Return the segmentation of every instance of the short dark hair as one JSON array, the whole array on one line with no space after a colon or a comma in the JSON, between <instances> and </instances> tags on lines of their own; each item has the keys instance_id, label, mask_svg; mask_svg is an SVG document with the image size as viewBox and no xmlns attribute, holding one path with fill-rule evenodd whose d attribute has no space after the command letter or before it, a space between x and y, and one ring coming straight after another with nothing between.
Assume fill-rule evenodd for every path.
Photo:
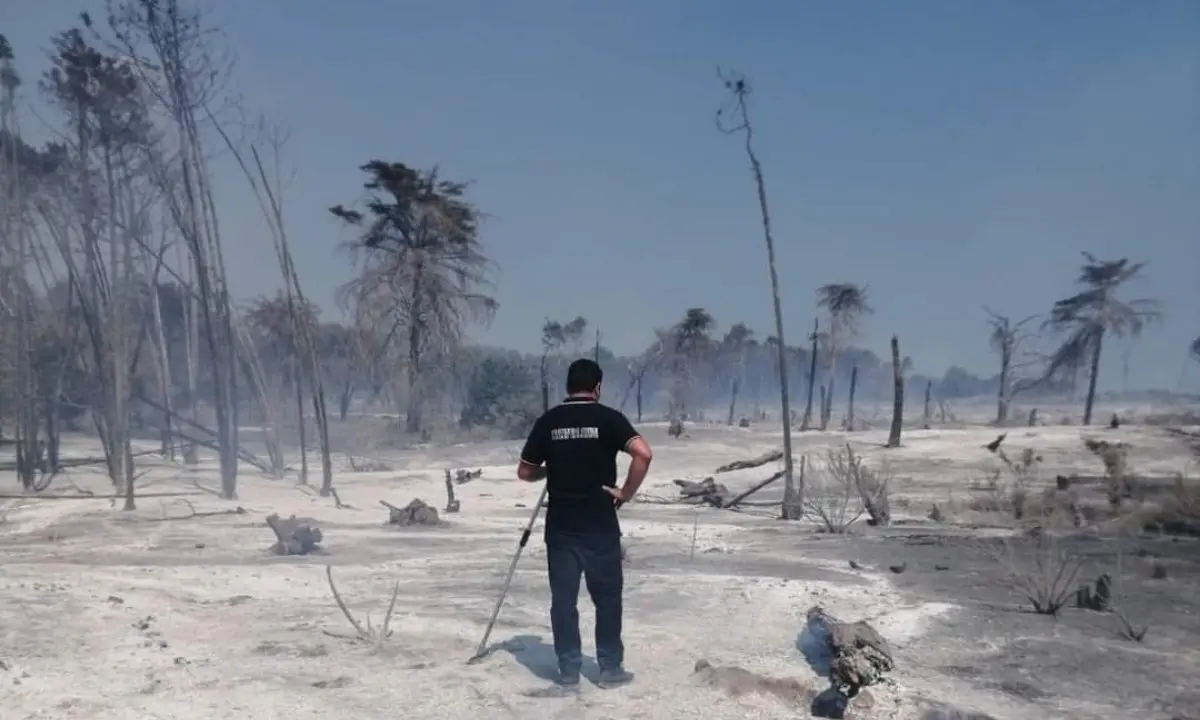
<instances>
[{"instance_id":1,"label":"short dark hair","mask_svg":"<svg viewBox=\"0 0 1200 720\"><path fill-rule=\"evenodd\" d=\"M572 394L590 392L594 391L600 384L603 378L603 372L599 364L589 358L581 358L571 363L568 369L566 385L567 393Z\"/></svg>"}]
</instances>

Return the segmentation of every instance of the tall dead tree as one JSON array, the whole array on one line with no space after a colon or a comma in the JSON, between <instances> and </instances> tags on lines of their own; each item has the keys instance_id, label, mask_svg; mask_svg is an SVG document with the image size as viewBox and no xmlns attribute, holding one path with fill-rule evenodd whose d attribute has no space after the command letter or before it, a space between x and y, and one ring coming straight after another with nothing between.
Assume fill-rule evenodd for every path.
<instances>
[{"instance_id":1,"label":"tall dead tree","mask_svg":"<svg viewBox=\"0 0 1200 720\"><path fill-rule=\"evenodd\" d=\"M848 404L847 416L845 424L845 430L850 431L855 431L855 397L857 388L858 376L858 368L855 364L851 369Z\"/></svg>"},{"instance_id":2,"label":"tall dead tree","mask_svg":"<svg viewBox=\"0 0 1200 720\"><path fill-rule=\"evenodd\" d=\"M809 335L810 345L810 362L807 380L807 399L801 428L802 432L809 430L811 426L819 347L820 334L819 329L819 318L814 318L813 332Z\"/></svg>"},{"instance_id":3,"label":"tall dead tree","mask_svg":"<svg viewBox=\"0 0 1200 720\"><path fill-rule=\"evenodd\" d=\"M738 75L727 76L717 73L729 95L726 105L717 111L717 126L723 133L742 135L744 151L750 164L757 194L767 254L775 320L775 335L779 342L778 361L784 460L785 498L783 503L785 519L793 519L793 509L801 507L804 489L796 486L794 472L785 334L779 283L766 189L761 164L753 148L753 126L748 111L748 99L751 89L745 78Z\"/></svg>"},{"instance_id":4,"label":"tall dead tree","mask_svg":"<svg viewBox=\"0 0 1200 720\"><path fill-rule=\"evenodd\" d=\"M1022 369L1030 364L1021 360L1022 347L1033 335L1026 327L1039 317L1032 314L1014 323L1009 318L985 307L984 311L988 316L988 324L991 329L989 343L994 351L1000 355L999 387L997 394L997 408L996 425L1004 425L1007 421L1011 402L1016 395L1034 386L1037 382L1036 378L1014 377L1014 373L1019 375Z\"/></svg>"},{"instance_id":5,"label":"tall dead tree","mask_svg":"<svg viewBox=\"0 0 1200 720\"><path fill-rule=\"evenodd\" d=\"M892 358L894 395L893 402L893 412L887 444L887 448L895 448L900 446L903 421L904 401L904 382L903 367L901 361L897 336L893 335L891 339L891 352Z\"/></svg>"},{"instance_id":6,"label":"tall dead tree","mask_svg":"<svg viewBox=\"0 0 1200 720\"><path fill-rule=\"evenodd\" d=\"M21 83L13 65L14 58L11 46L5 36L0 36L0 137L3 141L4 161L4 203L0 220L3 234L0 238L0 301L0 324L14 330L10 347L12 369L6 374L14 380L8 388L16 408L15 446L18 476L23 489L36 490L35 479L41 455L35 404L36 391L31 342L32 308L26 274L30 256L30 242L25 220L26 199L22 182L21 152L23 145L16 121L16 93Z\"/></svg>"},{"instance_id":7,"label":"tall dead tree","mask_svg":"<svg viewBox=\"0 0 1200 720\"><path fill-rule=\"evenodd\" d=\"M236 497L239 445L237 402L238 341L225 271L220 224L213 197L207 150L201 127L230 68L215 61L209 44L210 29L204 25L201 15L178 0L122 0L111 6L110 23L118 43L134 61L162 113L169 119L162 144L171 143L154 154L159 181L173 224L187 247L198 309L195 326L208 352L208 364L211 375L221 482L221 496L228 499Z\"/></svg>"}]
</instances>

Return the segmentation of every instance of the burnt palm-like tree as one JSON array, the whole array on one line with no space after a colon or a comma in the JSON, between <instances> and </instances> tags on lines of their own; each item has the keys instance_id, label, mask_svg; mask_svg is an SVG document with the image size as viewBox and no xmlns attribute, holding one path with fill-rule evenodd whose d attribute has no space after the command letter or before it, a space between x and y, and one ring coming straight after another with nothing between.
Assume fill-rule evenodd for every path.
<instances>
[{"instance_id":1,"label":"burnt palm-like tree","mask_svg":"<svg viewBox=\"0 0 1200 720\"><path fill-rule=\"evenodd\" d=\"M863 315L871 313L872 309L868 303L866 286L849 283L831 283L820 286L817 291L818 305L829 313L830 325L828 340L829 357L828 364L828 384L824 406L821 411L821 430L827 429L831 416L835 385L835 378L838 353L844 348L844 344L856 333L859 320Z\"/></svg>"},{"instance_id":2,"label":"burnt palm-like tree","mask_svg":"<svg viewBox=\"0 0 1200 720\"><path fill-rule=\"evenodd\" d=\"M1193 340L1189 347L1190 354L1192 358L1198 362L1200 362L1200 337L1198 337L1194 340Z\"/></svg>"},{"instance_id":3,"label":"burnt palm-like tree","mask_svg":"<svg viewBox=\"0 0 1200 720\"><path fill-rule=\"evenodd\" d=\"M369 177L364 185L367 195L364 212L337 205L330 212L362 232L348 245L360 262L360 273L345 289L360 302L380 308L383 315L404 329L407 382L406 431L420 433L424 400L423 376L431 357L446 356L460 341L465 326L472 322L489 322L498 304L489 293L491 264L480 238L480 211L466 198L467 184L441 179L437 169L415 169L402 163L373 160L360 167Z\"/></svg>"},{"instance_id":4,"label":"burnt palm-like tree","mask_svg":"<svg viewBox=\"0 0 1200 720\"><path fill-rule=\"evenodd\" d=\"M1084 426L1091 422L1103 346L1106 336L1137 338L1148 324L1161 318L1158 301L1146 298L1123 300L1117 297L1118 291L1129 281L1139 276L1146 263L1130 263L1127 258L1103 262L1090 253L1083 252L1084 261L1076 282L1083 287L1079 292L1055 303L1044 326L1062 335L1063 341L1051 356L1044 376L1051 377L1088 365L1088 386L1083 419Z\"/></svg>"}]
</instances>

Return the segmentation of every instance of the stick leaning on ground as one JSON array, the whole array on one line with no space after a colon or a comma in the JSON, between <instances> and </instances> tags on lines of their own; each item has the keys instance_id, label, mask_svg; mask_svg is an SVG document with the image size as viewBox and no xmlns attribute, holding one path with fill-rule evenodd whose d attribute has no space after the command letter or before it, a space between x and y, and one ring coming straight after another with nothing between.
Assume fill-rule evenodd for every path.
<instances>
[{"instance_id":1,"label":"stick leaning on ground","mask_svg":"<svg viewBox=\"0 0 1200 720\"><path fill-rule=\"evenodd\" d=\"M468 664L476 663L489 654L488 642L491 633L497 620L513 578L519 559L530 538L533 526L536 522L547 496L548 486L544 484L543 488L530 519L522 532L518 546L509 566L502 591L497 600L483 636L475 654L467 660Z\"/></svg>"}]
</instances>

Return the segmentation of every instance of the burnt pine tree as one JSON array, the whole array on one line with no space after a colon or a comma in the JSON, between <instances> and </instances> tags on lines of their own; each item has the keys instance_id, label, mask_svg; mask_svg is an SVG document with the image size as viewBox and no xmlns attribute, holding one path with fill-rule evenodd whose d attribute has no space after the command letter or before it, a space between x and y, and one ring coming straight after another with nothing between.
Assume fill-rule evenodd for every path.
<instances>
[{"instance_id":1,"label":"burnt pine tree","mask_svg":"<svg viewBox=\"0 0 1200 720\"><path fill-rule=\"evenodd\" d=\"M1082 424L1087 425L1091 422L1104 339L1108 336L1137 338L1147 324L1161 318L1158 301L1146 298L1126 300L1118 298L1117 293L1127 282L1139 276L1146 263L1130 263L1127 258L1103 262L1090 253L1083 252L1084 261L1076 281L1082 288L1079 292L1055 303L1044 326L1062 335L1063 341L1051 357L1044 376L1051 377L1073 368L1081 367L1085 361L1088 365L1088 387Z\"/></svg>"},{"instance_id":2,"label":"burnt pine tree","mask_svg":"<svg viewBox=\"0 0 1200 720\"><path fill-rule=\"evenodd\" d=\"M479 236L480 212L466 197L467 183L441 180L437 168L416 169L402 163L373 160L360 167L369 176L364 185L367 195L362 212L337 205L329 212L362 231L350 246L361 260L360 275L350 282L352 292L362 300L373 300L385 305L388 313L404 328L403 350L407 372L406 431L420 433L425 393L423 379L430 360L458 343L469 322L489 322L498 305L489 293L491 264Z\"/></svg>"}]
</instances>

